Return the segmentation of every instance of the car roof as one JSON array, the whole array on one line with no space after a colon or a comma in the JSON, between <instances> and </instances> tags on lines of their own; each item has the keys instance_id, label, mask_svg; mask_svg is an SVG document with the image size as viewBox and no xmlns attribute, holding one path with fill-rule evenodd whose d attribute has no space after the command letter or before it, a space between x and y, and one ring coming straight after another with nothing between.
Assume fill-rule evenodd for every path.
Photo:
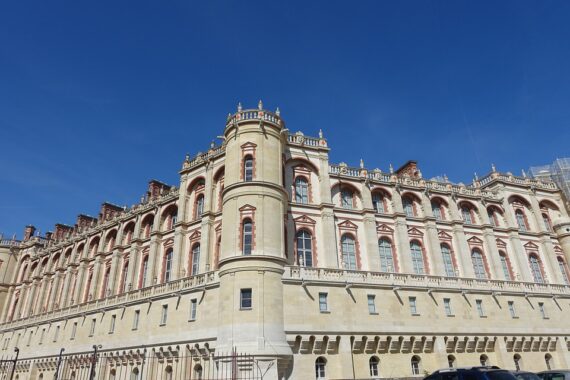
<instances>
[{"instance_id":1,"label":"car roof","mask_svg":"<svg viewBox=\"0 0 570 380\"><path fill-rule=\"evenodd\" d=\"M537 372L537 374L541 374L556 373L570 373L570 370L568 369L561 369L559 370L550 370Z\"/></svg>"},{"instance_id":2,"label":"car roof","mask_svg":"<svg viewBox=\"0 0 570 380\"><path fill-rule=\"evenodd\" d=\"M492 371L501 370L499 367L495 366L467 366L465 367L459 367L445 368L434 371L433 374L451 372L462 371L471 370L488 371Z\"/></svg>"}]
</instances>

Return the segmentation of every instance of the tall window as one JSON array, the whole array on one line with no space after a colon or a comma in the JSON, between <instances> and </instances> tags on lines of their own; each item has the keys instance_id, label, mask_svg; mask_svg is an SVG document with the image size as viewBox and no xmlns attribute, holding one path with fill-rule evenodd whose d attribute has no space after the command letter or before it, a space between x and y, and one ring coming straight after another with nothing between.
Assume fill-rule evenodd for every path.
<instances>
[{"instance_id":1,"label":"tall window","mask_svg":"<svg viewBox=\"0 0 570 380\"><path fill-rule=\"evenodd\" d=\"M168 313L168 305L164 304L166 305L162 305L160 323L160 325L166 325L167 321Z\"/></svg>"},{"instance_id":2,"label":"tall window","mask_svg":"<svg viewBox=\"0 0 570 380\"><path fill-rule=\"evenodd\" d=\"M251 255L252 251L253 235L252 223L250 219L246 219L243 221L242 228L242 251L243 255Z\"/></svg>"},{"instance_id":3,"label":"tall window","mask_svg":"<svg viewBox=\"0 0 570 380\"><path fill-rule=\"evenodd\" d=\"M252 289L250 288L243 288L245 289L240 289L240 308L243 309L251 309L252 307Z\"/></svg>"},{"instance_id":4,"label":"tall window","mask_svg":"<svg viewBox=\"0 0 570 380\"><path fill-rule=\"evenodd\" d=\"M413 200L409 197L407 196L402 198L402 202L404 211L407 217L412 217L416 216L414 211L414 207Z\"/></svg>"},{"instance_id":5,"label":"tall window","mask_svg":"<svg viewBox=\"0 0 570 380\"><path fill-rule=\"evenodd\" d=\"M443 216L443 212L441 204L439 201L435 200L436 201L432 201L431 204L432 209L435 219L438 221L444 220Z\"/></svg>"},{"instance_id":6,"label":"tall window","mask_svg":"<svg viewBox=\"0 0 570 380\"><path fill-rule=\"evenodd\" d=\"M548 317L545 306L543 302L539 302L538 305L539 311L543 319L548 319Z\"/></svg>"},{"instance_id":7,"label":"tall window","mask_svg":"<svg viewBox=\"0 0 570 380\"><path fill-rule=\"evenodd\" d=\"M511 271L510 272L510 267L507 256L504 252L499 252L500 260L503 273L505 280L510 281L512 280Z\"/></svg>"},{"instance_id":8,"label":"tall window","mask_svg":"<svg viewBox=\"0 0 570 380\"><path fill-rule=\"evenodd\" d=\"M514 303L514 301L508 301L508 307L511 318L517 318L516 311Z\"/></svg>"},{"instance_id":9,"label":"tall window","mask_svg":"<svg viewBox=\"0 0 570 380\"><path fill-rule=\"evenodd\" d=\"M490 224L494 227L498 227L498 223L496 217L496 213L494 209L493 208L489 208L491 209L488 209L488 216Z\"/></svg>"},{"instance_id":10,"label":"tall window","mask_svg":"<svg viewBox=\"0 0 570 380\"><path fill-rule=\"evenodd\" d=\"M306 230L302 230L297 233L297 253L298 265L308 267L312 267L312 238L309 232L305 231Z\"/></svg>"},{"instance_id":11,"label":"tall window","mask_svg":"<svg viewBox=\"0 0 570 380\"><path fill-rule=\"evenodd\" d=\"M451 307L451 300L448 298L444 298L443 300L444 304L444 308L446 316L451 316L453 315Z\"/></svg>"},{"instance_id":12,"label":"tall window","mask_svg":"<svg viewBox=\"0 0 570 380\"><path fill-rule=\"evenodd\" d=\"M341 191L341 206L346 209L352 209L353 207L353 194L352 190L345 188L344 187Z\"/></svg>"},{"instance_id":13,"label":"tall window","mask_svg":"<svg viewBox=\"0 0 570 380\"><path fill-rule=\"evenodd\" d=\"M173 228L174 226L177 222L177 216L178 218L177 210L173 210L169 216L169 229Z\"/></svg>"},{"instance_id":14,"label":"tall window","mask_svg":"<svg viewBox=\"0 0 570 380\"><path fill-rule=\"evenodd\" d=\"M483 306L483 302L481 299L477 299L476 302L476 306L479 317L485 317L484 309Z\"/></svg>"},{"instance_id":15,"label":"tall window","mask_svg":"<svg viewBox=\"0 0 570 380\"><path fill-rule=\"evenodd\" d=\"M471 209L467 206L463 205L461 208L461 213L465 224L473 224L473 220L471 212Z\"/></svg>"},{"instance_id":16,"label":"tall window","mask_svg":"<svg viewBox=\"0 0 570 380\"><path fill-rule=\"evenodd\" d=\"M378 357L374 356L372 356L369 360L369 362L370 376L377 377L379 376L379 361Z\"/></svg>"},{"instance_id":17,"label":"tall window","mask_svg":"<svg viewBox=\"0 0 570 380\"><path fill-rule=\"evenodd\" d=\"M513 358L515 366L515 370L518 371L522 370L521 369L521 359L520 355L516 354L515 354Z\"/></svg>"},{"instance_id":18,"label":"tall window","mask_svg":"<svg viewBox=\"0 0 570 380\"><path fill-rule=\"evenodd\" d=\"M414 241L410 243L411 256L412 260L412 267L415 274L425 274L425 268L424 264L422 248L418 242Z\"/></svg>"},{"instance_id":19,"label":"tall window","mask_svg":"<svg viewBox=\"0 0 570 380\"><path fill-rule=\"evenodd\" d=\"M194 275L198 274L199 270L200 256L200 244L195 244L192 249L191 267L191 271L190 275Z\"/></svg>"},{"instance_id":20,"label":"tall window","mask_svg":"<svg viewBox=\"0 0 570 380\"><path fill-rule=\"evenodd\" d=\"M297 177L295 180L295 201L298 203L304 204L308 204L309 203L308 194L308 183L306 178L302 177Z\"/></svg>"},{"instance_id":21,"label":"tall window","mask_svg":"<svg viewBox=\"0 0 570 380\"><path fill-rule=\"evenodd\" d=\"M148 270L148 265L149 257L147 254L143 259L141 265L141 270L140 279L139 288L141 288L145 287L146 283L147 274Z\"/></svg>"},{"instance_id":22,"label":"tall window","mask_svg":"<svg viewBox=\"0 0 570 380\"><path fill-rule=\"evenodd\" d=\"M328 293L324 293L323 292L319 293L319 310L322 312L327 312L328 310Z\"/></svg>"},{"instance_id":23,"label":"tall window","mask_svg":"<svg viewBox=\"0 0 570 380\"><path fill-rule=\"evenodd\" d=\"M190 320L192 321L196 320L197 310L197 299L192 299L190 303Z\"/></svg>"},{"instance_id":24,"label":"tall window","mask_svg":"<svg viewBox=\"0 0 570 380\"><path fill-rule=\"evenodd\" d=\"M440 245L444 265L445 273L447 277L455 277L455 274L456 275L452 257L451 252L448 245L444 244Z\"/></svg>"},{"instance_id":25,"label":"tall window","mask_svg":"<svg viewBox=\"0 0 570 380\"><path fill-rule=\"evenodd\" d=\"M411 365L412 375L419 375L420 373L420 358L417 356L413 356L411 360Z\"/></svg>"},{"instance_id":26,"label":"tall window","mask_svg":"<svg viewBox=\"0 0 570 380\"><path fill-rule=\"evenodd\" d=\"M111 269L109 265L105 270L104 274L103 281L100 292L100 298L106 297L108 292L110 293L110 289L108 289L110 276Z\"/></svg>"},{"instance_id":27,"label":"tall window","mask_svg":"<svg viewBox=\"0 0 570 380\"><path fill-rule=\"evenodd\" d=\"M552 226L550 220L550 219L547 214L543 213L542 216L545 227L547 231L552 232Z\"/></svg>"},{"instance_id":28,"label":"tall window","mask_svg":"<svg viewBox=\"0 0 570 380\"><path fill-rule=\"evenodd\" d=\"M529 257L529 262L534 280L537 283L542 283L545 281L544 280L539 260L533 253Z\"/></svg>"},{"instance_id":29,"label":"tall window","mask_svg":"<svg viewBox=\"0 0 570 380\"><path fill-rule=\"evenodd\" d=\"M322 357L318 357L315 362L315 373L316 377L314 377L318 380L325 379L326 377L326 359Z\"/></svg>"},{"instance_id":30,"label":"tall window","mask_svg":"<svg viewBox=\"0 0 570 380\"><path fill-rule=\"evenodd\" d=\"M164 282L168 282L171 281L172 272L173 256L173 251L172 249L168 249L165 254L164 263Z\"/></svg>"},{"instance_id":31,"label":"tall window","mask_svg":"<svg viewBox=\"0 0 570 380\"><path fill-rule=\"evenodd\" d=\"M378 242L379 251L380 259L380 270L383 272L394 272L394 262L391 242L385 238L381 238Z\"/></svg>"},{"instance_id":32,"label":"tall window","mask_svg":"<svg viewBox=\"0 0 570 380\"><path fill-rule=\"evenodd\" d=\"M515 216L518 227L520 231L525 232L528 230L526 223L525 217L523 211L519 209L518 208L515 212Z\"/></svg>"},{"instance_id":33,"label":"tall window","mask_svg":"<svg viewBox=\"0 0 570 380\"><path fill-rule=\"evenodd\" d=\"M127 282L128 270L129 264L129 260L128 262L127 260L123 266L121 276L121 285L119 291L121 294L125 292L126 290Z\"/></svg>"},{"instance_id":34,"label":"tall window","mask_svg":"<svg viewBox=\"0 0 570 380\"><path fill-rule=\"evenodd\" d=\"M547 370L551 370L552 364L551 366L552 360L552 356L550 354L546 354L545 357L545 362L547 369Z\"/></svg>"},{"instance_id":35,"label":"tall window","mask_svg":"<svg viewBox=\"0 0 570 380\"><path fill-rule=\"evenodd\" d=\"M249 155L244 158L244 169L243 167L244 173L244 180L247 181L252 181L253 179L253 157Z\"/></svg>"},{"instance_id":36,"label":"tall window","mask_svg":"<svg viewBox=\"0 0 570 380\"><path fill-rule=\"evenodd\" d=\"M479 279L486 279L487 277L482 253L478 250L474 249L471 254L473 268L474 270L475 277Z\"/></svg>"},{"instance_id":37,"label":"tall window","mask_svg":"<svg viewBox=\"0 0 570 380\"><path fill-rule=\"evenodd\" d=\"M375 296L376 295L369 294L368 296L367 294L368 309L370 314L374 314L376 313Z\"/></svg>"},{"instance_id":38,"label":"tall window","mask_svg":"<svg viewBox=\"0 0 570 380\"><path fill-rule=\"evenodd\" d=\"M201 217L203 213L204 209L204 196L203 194L199 194L196 199L195 214L194 218L197 219Z\"/></svg>"},{"instance_id":39,"label":"tall window","mask_svg":"<svg viewBox=\"0 0 570 380\"><path fill-rule=\"evenodd\" d=\"M456 358L452 355L448 355L448 367L450 368L454 368L455 366Z\"/></svg>"},{"instance_id":40,"label":"tall window","mask_svg":"<svg viewBox=\"0 0 570 380\"><path fill-rule=\"evenodd\" d=\"M357 269L356 262L355 240L350 235L346 234L342 236L341 241L343 267L344 269L355 270Z\"/></svg>"},{"instance_id":41,"label":"tall window","mask_svg":"<svg viewBox=\"0 0 570 380\"><path fill-rule=\"evenodd\" d=\"M413 315L418 315L417 304L416 297L409 297L409 301L410 313Z\"/></svg>"},{"instance_id":42,"label":"tall window","mask_svg":"<svg viewBox=\"0 0 570 380\"><path fill-rule=\"evenodd\" d=\"M373 207L376 213L385 213L384 201L384 197L382 193L376 192L372 194L372 201Z\"/></svg>"},{"instance_id":43,"label":"tall window","mask_svg":"<svg viewBox=\"0 0 570 380\"><path fill-rule=\"evenodd\" d=\"M565 284L567 285L570 284L570 282L568 276L567 268L565 263L562 258L558 257L560 258L557 259L559 268L560 271Z\"/></svg>"},{"instance_id":44,"label":"tall window","mask_svg":"<svg viewBox=\"0 0 570 380\"><path fill-rule=\"evenodd\" d=\"M140 317L140 310L135 310L133 315L133 319L132 330L137 330L138 328Z\"/></svg>"}]
</instances>

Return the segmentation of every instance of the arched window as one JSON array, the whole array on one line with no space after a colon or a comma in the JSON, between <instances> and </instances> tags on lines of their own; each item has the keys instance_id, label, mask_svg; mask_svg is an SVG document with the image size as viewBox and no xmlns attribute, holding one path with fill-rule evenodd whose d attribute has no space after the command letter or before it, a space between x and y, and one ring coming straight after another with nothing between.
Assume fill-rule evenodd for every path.
<instances>
[{"instance_id":1,"label":"arched window","mask_svg":"<svg viewBox=\"0 0 570 380\"><path fill-rule=\"evenodd\" d=\"M479 359L480 361L481 366L487 366L488 364L488 359L487 355L483 355L485 354L481 355Z\"/></svg>"},{"instance_id":2,"label":"arched window","mask_svg":"<svg viewBox=\"0 0 570 380\"><path fill-rule=\"evenodd\" d=\"M407 217L414 217L416 216L415 212L414 203L412 199L408 196L406 196L402 198L402 203L404 211Z\"/></svg>"},{"instance_id":3,"label":"arched window","mask_svg":"<svg viewBox=\"0 0 570 380\"><path fill-rule=\"evenodd\" d=\"M244 159L243 176L245 181L252 181L253 179L253 158L251 155L247 155Z\"/></svg>"},{"instance_id":4,"label":"arched window","mask_svg":"<svg viewBox=\"0 0 570 380\"><path fill-rule=\"evenodd\" d=\"M199 273L200 253L200 244L195 244L192 249L191 266L190 271L190 275L193 276Z\"/></svg>"},{"instance_id":5,"label":"arched window","mask_svg":"<svg viewBox=\"0 0 570 380\"><path fill-rule=\"evenodd\" d=\"M386 212L384 201L385 201L384 196L381 192L375 191L372 195L372 201L373 207L376 213L380 213L382 214Z\"/></svg>"},{"instance_id":6,"label":"arched window","mask_svg":"<svg viewBox=\"0 0 570 380\"><path fill-rule=\"evenodd\" d=\"M343 267L344 269L355 270L357 269L356 262L356 256L355 241L353 237L347 234L343 234L341 238L341 243L342 259Z\"/></svg>"},{"instance_id":7,"label":"arched window","mask_svg":"<svg viewBox=\"0 0 570 380\"><path fill-rule=\"evenodd\" d=\"M379 376L379 361L378 357L374 356L372 356L369 360L369 362L370 376L377 377Z\"/></svg>"},{"instance_id":8,"label":"arched window","mask_svg":"<svg viewBox=\"0 0 570 380\"><path fill-rule=\"evenodd\" d=\"M545 354L545 362L547 370L551 370L552 364L552 357L549 353Z\"/></svg>"},{"instance_id":9,"label":"arched window","mask_svg":"<svg viewBox=\"0 0 570 380\"><path fill-rule=\"evenodd\" d=\"M106 267L103 278L103 282L101 286L99 298L103 298L107 296L109 281L110 277L111 269L110 265Z\"/></svg>"},{"instance_id":10,"label":"arched window","mask_svg":"<svg viewBox=\"0 0 570 380\"><path fill-rule=\"evenodd\" d=\"M544 279L542 271L540 262L538 258L535 254L531 254L530 256L529 254L529 263L533 277L534 281L537 283L543 283Z\"/></svg>"},{"instance_id":11,"label":"arched window","mask_svg":"<svg viewBox=\"0 0 570 380\"><path fill-rule=\"evenodd\" d=\"M313 263L312 252L312 238L310 233L305 230L302 230L297 233L297 253L298 265L308 267L312 267Z\"/></svg>"},{"instance_id":12,"label":"arched window","mask_svg":"<svg viewBox=\"0 0 570 380\"><path fill-rule=\"evenodd\" d=\"M352 209L354 204L353 205L354 194L352 190L347 188L343 188L341 191L341 206L346 209Z\"/></svg>"},{"instance_id":13,"label":"arched window","mask_svg":"<svg viewBox=\"0 0 570 380\"><path fill-rule=\"evenodd\" d=\"M316 377L314 377L318 380L325 379L326 377L326 363L327 363L326 359L322 357L318 357L315 362L315 373Z\"/></svg>"},{"instance_id":14,"label":"arched window","mask_svg":"<svg viewBox=\"0 0 570 380\"><path fill-rule=\"evenodd\" d=\"M442 207L441 201L437 200L431 200L431 205L434 216L437 221L445 220L444 216L443 205Z\"/></svg>"},{"instance_id":15,"label":"arched window","mask_svg":"<svg viewBox=\"0 0 570 380\"><path fill-rule=\"evenodd\" d=\"M303 204L307 204L309 203L308 192L308 182L306 178L300 176L296 178L295 179L295 202Z\"/></svg>"},{"instance_id":16,"label":"arched window","mask_svg":"<svg viewBox=\"0 0 570 380\"><path fill-rule=\"evenodd\" d=\"M379 251L380 259L380 270L383 272L395 272L394 267L394 262L391 242L385 238L381 238L378 242Z\"/></svg>"},{"instance_id":17,"label":"arched window","mask_svg":"<svg viewBox=\"0 0 570 380\"><path fill-rule=\"evenodd\" d=\"M461 208L461 213L465 224L473 224L473 219L472 215L471 210L468 206L464 205Z\"/></svg>"},{"instance_id":18,"label":"arched window","mask_svg":"<svg viewBox=\"0 0 570 380\"><path fill-rule=\"evenodd\" d=\"M500 227L499 216L498 217L499 214L495 208L493 207L489 207L487 210L487 212L490 224L494 227Z\"/></svg>"},{"instance_id":19,"label":"arched window","mask_svg":"<svg viewBox=\"0 0 570 380\"><path fill-rule=\"evenodd\" d=\"M513 356L514 366L515 364L515 369L516 371L520 371L521 369L521 359L520 355L516 354Z\"/></svg>"},{"instance_id":20,"label":"arched window","mask_svg":"<svg viewBox=\"0 0 570 380\"><path fill-rule=\"evenodd\" d=\"M552 232L553 231L551 222L549 217L546 213L542 213L542 216L545 227L548 232Z\"/></svg>"},{"instance_id":21,"label":"arched window","mask_svg":"<svg viewBox=\"0 0 570 380\"><path fill-rule=\"evenodd\" d=\"M505 252L499 251L500 260L503 273L505 280L510 281L512 280L510 265L510 264Z\"/></svg>"},{"instance_id":22,"label":"arched window","mask_svg":"<svg viewBox=\"0 0 570 380\"><path fill-rule=\"evenodd\" d=\"M91 297L90 290L91 285L93 277L93 268L90 268L87 279L86 285L84 291L83 302L89 301Z\"/></svg>"},{"instance_id":23,"label":"arched window","mask_svg":"<svg viewBox=\"0 0 570 380\"><path fill-rule=\"evenodd\" d=\"M455 277L456 275L455 269L453 261L451 252L448 245L446 244L442 244L440 245L445 271L445 273L447 277Z\"/></svg>"},{"instance_id":24,"label":"arched window","mask_svg":"<svg viewBox=\"0 0 570 380\"><path fill-rule=\"evenodd\" d=\"M251 255L252 251L253 239L253 227L252 223L250 219L245 219L242 223L242 251L243 255Z\"/></svg>"},{"instance_id":25,"label":"arched window","mask_svg":"<svg viewBox=\"0 0 570 380\"><path fill-rule=\"evenodd\" d=\"M412 262L412 267L415 274L425 274L425 264L423 258L423 254L421 245L415 241L410 242L410 247Z\"/></svg>"},{"instance_id":26,"label":"arched window","mask_svg":"<svg viewBox=\"0 0 570 380\"><path fill-rule=\"evenodd\" d=\"M178 213L176 209L169 214L168 223L168 229L172 229L177 222Z\"/></svg>"},{"instance_id":27,"label":"arched window","mask_svg":"<svg viewBox=\"0 0 570 380\"><path fill-rule=\"evenodd\" d=\"M411 360L411 365L412 375L419 375L420 373L420 364L421 360L419 356L415 355L414 355Z\"/></svg>"},{"instance_id":28,"label":"arched window","mask_svg":"<svg viewBox=\"0 0 570 380\"><path fill-rule=\"evenodd\" d=\"M473 267L476 278L481 279L486 279L487 277L487 273L486 273L484 261L482 253L476 249L473 249L471 254L472 262Z\"/></svg>"},{"instance_id":29,"label":"arched window","mask_svg":"<svg viewBox=\"0 0 570 380\"><path fill-rule=\"evenodd\" d=\"M141 288L145 287L147 278L148 266L149 257L147 253L143 258L141 262L140 274L139 283L139 288Z\"/></svg>"},{"instance_id":30,"label":"arched window","mask_svg":"<svg viewBox=\"0 0 570 380\"><path fill-rule=\"evenodd\" d=\"M520 231L524 232L528 231L528 227L526 223L526 219L524 214L522 210L521 209L517 209L515 212L515 216L518 227Z\"/></svg>"},{"instance_id":31,"label":"arched window","mask_svg":"<svg viewBox=\"0 0 570 380\"><path fill-rule=\"evenodd\" d=\"M163 281L166 282L170 282L172 278L173 253L173 249L169 248L165 253L164 260L164 264L163 262L164 268Z\"/></svg>"},{"instance_id":32,"label":"arched window","mask_svg":"<svg viewBox=\"0 0 570 380\"><path fill-rule=\"evenodd\" d=\"M194 219L198 219L202 216L204 209L204 196L203 194L199 194L196 198L195 205L195 212Z\"/></svg>"},{"instance_id":33,"label":"arched window","mask_svg":"<svg viewBox=\"0 0 570 380\"><path fill-rule=\"evenodd\" d=\"M447 360L448 358L448 367L450 368L454 368L455 366L456 358L452 355L448 355Z\"/></svg>"},{"instance_id":34,"label":"arched window","mask_svg":"<svg viewBox=\"0 0 570 380\"><path fill-rule=\"evenodd\" d=\"M193 372L193 379L200 380L202 380L203 376L203 368L200 364L196 364L194 367Z\"/></svg>"},{"instance_id":35,"label":"arched window","mask_svg":"<svg viewBox=\"0 0 570 380\"><path fill-rule=\"evenodd\" d=\"M139 380L139 372L138 368L134 368L131 372L130 380Z\"/></svg>"},{"instance_id":36,"label":"arched window","mask_svg":"<svg viewBox=\"0 0 570 380\"><path fill-rule=\"evenodd\" d=\"M115 380L116 378L116 371L115 369L111 369L109 376L109 380Z\"/></svg>"},{"instance_id":37,"label":"arched window","mask_svg":"<svg viewBox=\"0 0 570 380\"><path fill-rule=\"evenodd\" d=\"M559 269L560 271L565 284L568 285L570 284L567 267L565 261L560 257L557 258Z\"/></svg>"}]
</instances>

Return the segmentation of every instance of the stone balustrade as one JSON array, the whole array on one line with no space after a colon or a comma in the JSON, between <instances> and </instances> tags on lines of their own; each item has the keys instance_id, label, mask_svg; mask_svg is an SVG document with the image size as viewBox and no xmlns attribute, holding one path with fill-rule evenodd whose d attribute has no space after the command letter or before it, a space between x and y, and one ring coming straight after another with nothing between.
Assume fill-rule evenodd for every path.
<instances>
[{"instance_id":1,"label":"stone balustrade","mask_svg":"<svg viewBox=\"0 0 570 380\"><path fill-rule=\"evenodd\" d=\"M290 266L285 269L284 280L299 280L307 282L328 282L349 283L355 285L370 285L390 287L429 289L440 289L470 292L515 293L530 295L570 297L570 286L565 285L514 281L491 280L470 278L393 273L360 271L326 268L317 268Z\"/></svg>"},{"instance_id":2,"label":"stone balustrade","mask_svg":"<svg viewBox=\"0 0 570 380\"><path fill-rule=\"evenodd\" d=\"M282 126L283 123L281 117L276 113L261 109L248 109L246 110L241 110L232 115L229 115L226 124L226 128L230 126L243 121L252 120L257 120L269 122L279 126Z\"/></svg>"},{"instance_id":3,"label":"stone balustrade","mask_svg":"<svg viewBox=\"0 0 570 380\"><path fill-rule=\"evenodd\" d=\"M218 272L212 271L201 274L143 288L79 304L65 307L23 318L0 324L2 330L19 328L23 326L40 324L50 320L70 318L79 314L85 314L122 306L130 303L141 302L173 293L186 293L190 291L219 283Z\"/></svg>"}]
</instances>

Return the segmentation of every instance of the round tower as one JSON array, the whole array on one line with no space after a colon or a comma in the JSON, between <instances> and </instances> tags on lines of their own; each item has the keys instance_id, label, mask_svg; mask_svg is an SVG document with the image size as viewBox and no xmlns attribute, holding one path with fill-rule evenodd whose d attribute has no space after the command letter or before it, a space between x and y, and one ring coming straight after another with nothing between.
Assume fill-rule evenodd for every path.
<instances>
[{"instance_id":1,"label":"round tower","mask_svg":"<svg viewBox=\"0 0 570 380\"><path fill-rule=\"evenodd\" d=\"M565 257L565 261L568 263L570 259L570 218L563 216L553 221L553 228L558 238Z\"/></svg>"},{"instance_id":2,"label":"round tower","mask_svg":"<svg viewBox=\"0 0 570 380\"><path fill-rule=\"evenodd\" d=\"M219 266L220 290L220 306L217 351L228 352L236 348L238 352L266 357L269 361L278 359L280 368L292 353L285 336L284 329L282 276L286 262L285 257L284 218L287 205L287 197L282 180L282 157L286 141L283 122L278 111L274 113L264 110L260 101L258 109L242 110L240 105L235 115L229 115L225 130L225 172L222 213L222 236Z\"/></svg>"}]
</instances>

